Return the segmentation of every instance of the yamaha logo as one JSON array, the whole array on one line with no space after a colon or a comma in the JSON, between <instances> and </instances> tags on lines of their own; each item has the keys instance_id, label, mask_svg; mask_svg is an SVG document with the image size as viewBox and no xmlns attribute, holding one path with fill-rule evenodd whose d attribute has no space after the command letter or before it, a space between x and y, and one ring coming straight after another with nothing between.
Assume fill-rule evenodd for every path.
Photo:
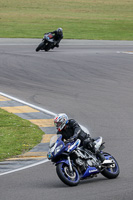
<instances>
[{"instance_id":1,"label":"yamaha logo","mask_svg":"<svg viewBox=\"0 0 133 200\"><path fill-rule=\"evenodd\" d=\"M89 170L89 173L96 172L97 172L97 169L93 169L95 170Z\"/></svg>"}]
</instances>

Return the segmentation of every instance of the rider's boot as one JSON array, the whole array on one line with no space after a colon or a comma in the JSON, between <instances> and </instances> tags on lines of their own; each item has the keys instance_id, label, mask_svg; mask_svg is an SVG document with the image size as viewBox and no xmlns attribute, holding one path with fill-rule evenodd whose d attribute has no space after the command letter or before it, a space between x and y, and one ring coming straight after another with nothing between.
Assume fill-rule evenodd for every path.
<instances>
[{"instance_id":1,"label":"rider's boot","mask_svg":"<svg viewBox=\"0 0 133 200\"><path fill-rule=\"evenodd\" d=\"M98 158L99 158L102 163L106 160L105 159L104 155L99 152L101 151L96 151L96 154Z\"/></svg>"},{"instance_id":2,"label":"rider's boot","mask_svg":"<svg viewBox=\"0 0 133 200\"><path fill-rule=\"evenodd\" d=\"M88 147L86 148L92 151L92 152L96 154L96 155L99 159L101 161L101 165L105 165L113 163L109 160L106 160L104 156L100 151L95 148L95 145L93 139L89 138L88 137L85 141L84 139L84 144L82 144L86 147Z\"/></svg>"},{"instance_id":3,"label":"rider's boot","mask_svg":"<svg viewBox=\"0 0 133 200\"><path fill-rule=\"evenodd\" d=\"M59 47L59 43L58 43L54 46L58 48Z\"/></svg>"}]
</instances>

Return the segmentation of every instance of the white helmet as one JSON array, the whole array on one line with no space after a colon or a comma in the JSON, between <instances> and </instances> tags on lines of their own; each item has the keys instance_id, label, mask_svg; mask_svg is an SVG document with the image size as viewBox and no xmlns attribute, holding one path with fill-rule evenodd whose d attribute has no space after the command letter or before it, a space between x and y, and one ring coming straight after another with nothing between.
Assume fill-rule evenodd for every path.
<instances>
[{"instance_id":1,"label":"white helmet","mask_svg":"<svg viewBox=\"0 0 133 200\"><path fill-rule=\"evenodd\" d=\"M63 33L63 29L62 28L58 28L57 31L59 35L62 35Z\"/></svg>"},{"instance_id":2,"label":"white helmet","mask_svg":"<svg viewBox=\"0 0 133 200\"><path fill-rule=\"evenodd\" d=\"M65 126L68 122L68 117L65 113L61 113L57 115L54 119L54 124L58 131L61 131Z\"/></svg>"}]
</instances>

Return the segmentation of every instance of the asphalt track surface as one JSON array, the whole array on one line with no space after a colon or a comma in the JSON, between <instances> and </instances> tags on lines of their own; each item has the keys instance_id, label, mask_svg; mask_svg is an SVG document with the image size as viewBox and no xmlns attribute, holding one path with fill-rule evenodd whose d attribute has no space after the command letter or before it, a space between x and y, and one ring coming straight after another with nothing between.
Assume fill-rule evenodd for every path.
<instances>
[{"instance_id":1,"label":"asphalt track surface","mask_svg":"<svg viewBox=\"0 0 133 200\"><path fill-rule=\"evenodd\" d=\"M25 199L30 200L52 200L56 199L61 200L65 200L69 199L78 200L84 199L85 200L133 200L133 158L132 154L133 140L133 48L133 42L120 41L79 41L63 40L59 48L48 52L35 52L35 48L42 40L0 39L0 91L38 106L56 113L63 112L67 113L70 118L75 118L79 123L88 128L93 137L101 135L106 143L106 151L112 154L117 160L120 166L120 174L118 178L113 180L109 180L100 175L96 178L83 181L76 187L68 187L59 180L56 174L54 165L49 162L44 163L34 167L13 173L0 176L0 200L12 200L16 199L21 200Z\"/></svg>"}]
</instances>

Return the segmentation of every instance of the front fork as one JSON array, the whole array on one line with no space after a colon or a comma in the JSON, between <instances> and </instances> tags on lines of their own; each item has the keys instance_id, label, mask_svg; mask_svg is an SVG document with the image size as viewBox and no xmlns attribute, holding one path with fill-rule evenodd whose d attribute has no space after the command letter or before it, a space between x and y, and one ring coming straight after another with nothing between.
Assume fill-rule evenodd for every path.
<instances>
[{"instance_id":1,"label":"front fork","mask_svg":"<svg viewBox=\"0 0 133 200\"><path fill-rule=\"evenodd\" d=\"M69 165L69 169L71 173L73 172L72 165L70 160L70 156L67 157Z\"/></svg>"}]
</instances>

